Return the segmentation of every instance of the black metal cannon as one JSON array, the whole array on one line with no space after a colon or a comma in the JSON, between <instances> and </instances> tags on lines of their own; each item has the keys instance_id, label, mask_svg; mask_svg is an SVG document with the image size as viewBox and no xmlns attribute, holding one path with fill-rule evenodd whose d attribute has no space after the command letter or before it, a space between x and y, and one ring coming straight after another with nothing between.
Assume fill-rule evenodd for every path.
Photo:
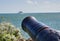
<instances>
[{"instance_id":1,"label":"black metal cannon","mask_svg":"<svg viewBox=\"0 0 60 41\"><path fill-rule=\"evenodd\" d=\"M25 18L22 22L22 29L29 34L34 41L60 41L60 36L59 32L55 31L57 30L52 29L48 26L42 23L37 21L33 16L29 16Z\"/></svg>"}]
</instances>

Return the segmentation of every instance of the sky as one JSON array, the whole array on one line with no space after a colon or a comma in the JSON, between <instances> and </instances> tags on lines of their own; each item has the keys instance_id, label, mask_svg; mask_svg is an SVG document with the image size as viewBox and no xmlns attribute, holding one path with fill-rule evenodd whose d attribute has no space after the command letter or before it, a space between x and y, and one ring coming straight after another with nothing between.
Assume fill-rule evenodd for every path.
<instances>
[{"instance_id":1,"label":"sky","mask_svg":"<svg viewBox=\"0 0 60 41\"><path fill-rule=\"evenodd\" d=\"M20 11L22 11L26 13L39 12L60 12L60 0L0 0L0 13L8 13L6 12L11 13L16 13Z\"/></svg>"}]
</instances>

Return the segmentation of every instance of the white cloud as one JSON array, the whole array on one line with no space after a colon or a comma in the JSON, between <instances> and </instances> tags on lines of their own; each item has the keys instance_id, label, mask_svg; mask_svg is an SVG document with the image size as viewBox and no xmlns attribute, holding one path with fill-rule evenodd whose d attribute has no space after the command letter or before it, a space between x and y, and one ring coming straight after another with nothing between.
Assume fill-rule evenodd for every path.
<instances>
[{"instance_id":1,"label":"white cloud","mask_svg":"<svg viewBox=\"0 0 60 41\"><path fill-rule=\"evenodd\" d=\"M44 1L45 5L46 4L52 3L49 1Z\"/></svg>"},{"instance_id":2,"label":"white cloud","mask_svg":"<svg viewBox=\"0 0 60 41\"><path fill-rule=\"evenodd\" d=\"M27 0L28 5L29 4L38 5L38 2L36 1L31 0Z\"/></svg>"},{"instance_id":3,"label":"white cloud","mask_svg":"<svg viewBox=\"0 0 60 41\"><path fill-rule=\"evenodd\" d=\"M29 4L33 4L33 1L31 0L27 0L28 5Z\"/></svg>"},{"instance_id":4,"label":"white cloud","mask_svg":"<svg viewBox=\"0 0 60 41\"><path fill-rule=\"evenodd\" d=\"M37 5L38 5L38 2L36 1L33 2Z\"/></svg>"},{"instance_id":5,"label":"white cloud","mask_svg":"<svg viewBox=\"0 0 60 41\"><path fill-rule=\"evenodd\" d=\"M27 0L27 3L31 6L38 9L40 6L39 7L38 1L34 0Z\"/></svg>"},{"instance_id":6,"label":"white cloud","mask_svg":"<svg viewBox=\"0 0 60 41\"><path fill-rule=\"evenodd\" d=\"M29 6L33 6L29 9L32 11L37 11L35 12L40 11L38 12L42 11L45 12L49 12L52 11L50 12L56 11L60 11L60 3L59 3L55 1L48 1L50 0L41 1L31 0L27 0L27 3L32 5ZM34 8L33 9L33 7L34 7Z\"/></svg>"}]
</instances>

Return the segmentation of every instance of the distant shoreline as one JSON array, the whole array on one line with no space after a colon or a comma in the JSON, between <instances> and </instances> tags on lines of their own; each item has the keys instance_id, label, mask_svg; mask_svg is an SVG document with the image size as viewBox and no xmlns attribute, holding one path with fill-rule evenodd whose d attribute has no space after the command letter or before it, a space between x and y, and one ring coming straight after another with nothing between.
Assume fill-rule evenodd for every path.
<instances>
[{"instance_id":1,"label":"distant shoreline","mask_svg":"<svg viewBox=\"0 0 60 41\"><path fill-rule=\"evenodd\" d=\"M1 13L0 14L29 14L33 13L34 15L34 12L29 13L31 12L27 13L23 13L25 12L19 13L20 12L16 13L12 13L8 12L10 13L6 12L6 13L3 12ZM49 14L54 13L52 14L56 13L54 14L59 13L60 13L60 12L35 12L36 15L36 13L43 14Z\"/></svg>"}]
</instances>

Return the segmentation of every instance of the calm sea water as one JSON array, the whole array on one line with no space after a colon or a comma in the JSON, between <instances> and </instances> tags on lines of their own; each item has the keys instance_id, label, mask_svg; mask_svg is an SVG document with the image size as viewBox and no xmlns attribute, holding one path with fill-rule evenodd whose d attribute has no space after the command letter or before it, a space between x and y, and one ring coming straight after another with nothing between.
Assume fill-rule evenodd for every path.
<instances>
[{"instance_id":1,"label":"calm sea water","mask_svg":"<svg viewBox=\"0 0 60 41\"><path fill-rule=\"evenodd\" d=\"M52 28L59 30L60 30L60 13L25 13L19 14L15 13L14 15L14 13L8 14L4 13L6 14L0 14L0 23L3 22L9 22L16 26L16 27L20 28L22 34L26 39L29 38L28 34L22 30L21 25L22 20L26 17L28 16L32 16L36 17L36 18L39 22L43 22L44 23ZM24 35L24 33L25 33L25 34Z\"/></svg>"}]
</instances>

